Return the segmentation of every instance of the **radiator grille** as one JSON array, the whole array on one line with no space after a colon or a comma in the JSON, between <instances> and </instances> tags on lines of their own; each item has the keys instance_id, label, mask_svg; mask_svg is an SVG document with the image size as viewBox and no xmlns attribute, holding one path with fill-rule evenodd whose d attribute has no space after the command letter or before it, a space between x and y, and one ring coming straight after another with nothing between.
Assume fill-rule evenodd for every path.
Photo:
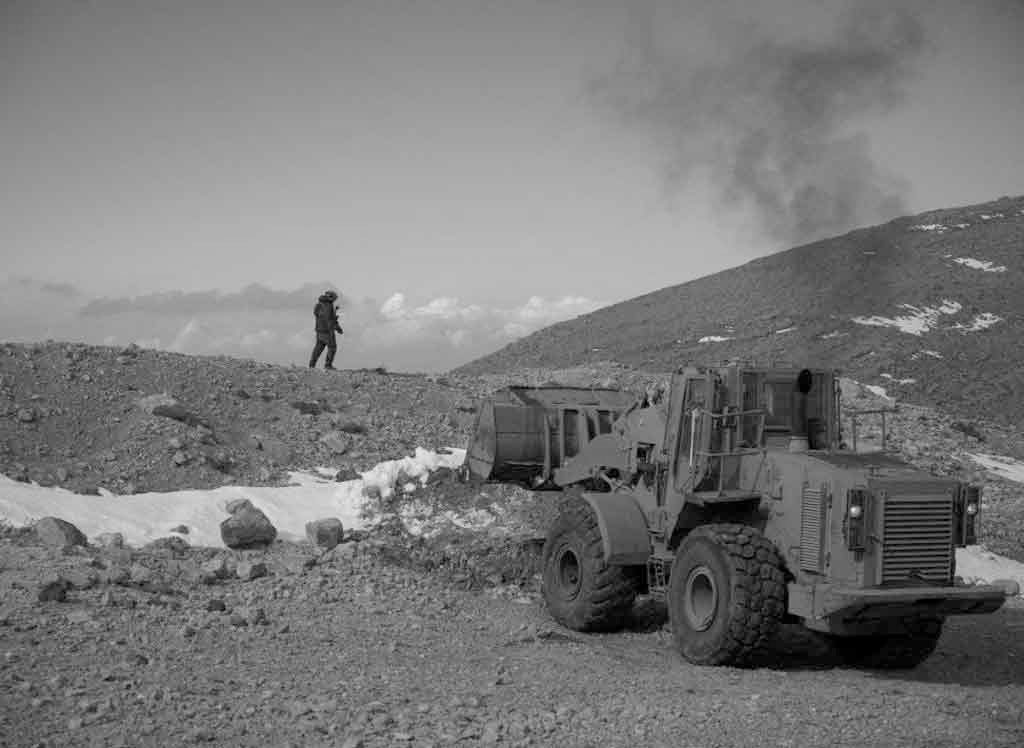
<instances>
[{"instance_id":1,"label":"radiator grille","mask_svg":"<svg viewBox=\"0 0 1024 748\"><path fill-rule=\"evenodd\" d=\"M883 543L881 580L883 584L905 582L916 577L933 584L944 584L951 580L952 530L953 495L930 495L920 494L890 495L884 498L882 535Z\"/></svg>"},{"instance_id":2,"label":"radiator grille","mask_svg":"<svg viewBox=\"0 0 1024 748\"><path fill-rule=\"evenodd\" d=\"M800 542L800 568L805 571L817 572L821 570L822 540L824 525L824 495L821 489L805 487L803 491Z\"/></svg>"}]
</instances>

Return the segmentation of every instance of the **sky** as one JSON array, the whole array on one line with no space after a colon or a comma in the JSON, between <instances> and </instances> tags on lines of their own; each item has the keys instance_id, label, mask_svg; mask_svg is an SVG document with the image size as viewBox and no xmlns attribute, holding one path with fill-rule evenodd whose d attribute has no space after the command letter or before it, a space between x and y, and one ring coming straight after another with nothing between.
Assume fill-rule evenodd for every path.
<instances>
[{"instance_id":1,"label":"sky","mask_svg":"<svg viewBox=\"0 0 1024 748\"><path fill-rule=\"evenodd\" d=\"M400 491L404 495L397 516L410 533L429 537L453 526L501 533L514 531L506 521L512 507L496 503L488 508L439 512L416 500L416 489L425 484L431 473L441 467L456 468L465 460L465 449L449 449L443 454L417 447L412 455L379 463L352 481L336 482L333 477L337 470L324 466L316 471L292 473L289 487L226 486L216 489L134 494L129 500L102 490L99 496L75 495L65 489L21 483L0 475L0 521L17 527L28 526L45 516L56 516L75 525L92 543L109 533L120 533L128 546L139 547L163 537L177 536L194 546L223 547L219 524L227 517L227 503L237 499L249 499L273 523L281 540L303 542L306 522L333 517L340 519L346 532L372 528L386 518L376 508L380 502L367 500L365 488L375 485L385 499ZM957 573L968 583L991 583L997 580L1010 580L1024 590L1024 564L974 546L956 549ZM992 455L970 455L1009 480L1024 481L1024 463ZM183 524L189 532L170 532ZM400 475L410 479L399 486Z\"/></svg>"},{"instance_id":2,"label":"sky","mask_svg":"<svg viewBox=\"0 0 1024 748\"><path fill-rule=\"evenodd\" d=\"M734 0L295 0L0 0L0 340L66 339L120 345L132 342L189 353L221 353L303 365L313 342L312 305L324 288L339 290L345 330L337 364L438 372L473 359L545 325L749 261L756 257L900 215L1024 193L1024 154L1018 134L1024 115L1024 3L1019 0L764 0L756 4Z\"/></svg>"}]
</instances>

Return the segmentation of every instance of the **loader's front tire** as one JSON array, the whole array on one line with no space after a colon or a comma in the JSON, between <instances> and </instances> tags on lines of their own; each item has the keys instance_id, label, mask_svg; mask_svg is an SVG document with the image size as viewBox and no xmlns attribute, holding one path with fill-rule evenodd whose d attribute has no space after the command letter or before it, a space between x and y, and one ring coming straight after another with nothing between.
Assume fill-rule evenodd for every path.
<instances>
[{"instance_id":1,"label":"loader's front tire","mask_svg":"<svg viewBox=\"0 0 1024 748\"><path fill-rule=\"evenodd\" d=\"M738 524L715 524L695 528L681 543L671 570L668 593L669 618L677 648L685 659L698 665L743 665L750 657L776 630L786 611L783 562L773 544L754 528Z\"/></svg>"},{"instance_id":2,"label":"loader's front tire","mask_svg":"<svg viewBox=\"0 0 1024 748\"><path fill-rule=\"evenodd\" d=\"M635 567L610 566L605 562L602 538L593 509L580 495L567 497L549 531L542 551L543 593L547 609L556 621L570 629L587 632L616 630L624 626L631 612L640 584L640 576Z\"/></svg>"},{"instance_id":3,"label":"loader's front tire","mask_svg":"<svg viewBox=\"0 0 1024 748\"><path fill-rule=\"evenodd\" d=\"M857 667L871 669L904 670L915 668L931 656L936 648L943 629L944 619L940 617L907 618L902 622L905 632L896 634L852 637L833 637L832 641L845 663Z\"/></svg>"}]
</instances>

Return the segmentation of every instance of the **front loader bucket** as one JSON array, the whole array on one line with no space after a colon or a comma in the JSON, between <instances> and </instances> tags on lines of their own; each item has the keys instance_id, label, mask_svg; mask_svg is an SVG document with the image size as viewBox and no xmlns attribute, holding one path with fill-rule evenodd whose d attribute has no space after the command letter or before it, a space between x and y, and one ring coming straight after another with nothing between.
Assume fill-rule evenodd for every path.
<instances>
[{"instance_id":1,"label":"front loader bucket","mask_svg":"<svg viewBox=\"0 0 1024 748\"><path fill-rule=\"evenodd\" d=\"M476 424L467 449L466 463L471 475L481 480L517 483L534 486L547 482L553 469L575 454L597 434L610 432L611 425L635 399L631 394L617 390L564 387L510 387L482 400L479 407Z\"/></svg>"}]
</instances>

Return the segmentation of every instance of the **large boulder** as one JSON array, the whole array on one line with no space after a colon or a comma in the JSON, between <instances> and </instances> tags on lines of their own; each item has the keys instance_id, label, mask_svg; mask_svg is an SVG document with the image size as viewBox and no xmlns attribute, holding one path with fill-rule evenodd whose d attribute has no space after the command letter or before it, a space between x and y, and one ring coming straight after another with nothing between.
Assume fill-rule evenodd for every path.
<instances>
[{"instance_id":1,"label":"large boulder","mask_svg":"<svg viewBox=\"0 0 1024 748\"><path fill-rule=\"evenodd\" d=\"M307 538L314 546L328 550L332 549L342 542L343 534L343 524L339 518L325 518L306 523L305 528Z\"/></svg>"},{"instance_id":2,"label":"large boulder","mask_svg":"<svg viewBox=\"0 0 1024 748\"><path fill-rule=\"evenodd\" d=\"M230 501L226 509L231 516L222 522L220 526L221 537L226 546L233 549L240 549L265 546L273 543L277 535L277 531L267 516L247 499Z\"/></svg>"},{"instance_id":3,"label":"large boulder","mask_svg":"<svg viewBox=\"0 0 1024 748\"><path fill-rule=\"evenodd\" d=\"M62 548L87 545L87 538L74 524L58 518L49 516L41 519L34 525L35 534L43 544Z\"/></svg>"}]
</instances>

